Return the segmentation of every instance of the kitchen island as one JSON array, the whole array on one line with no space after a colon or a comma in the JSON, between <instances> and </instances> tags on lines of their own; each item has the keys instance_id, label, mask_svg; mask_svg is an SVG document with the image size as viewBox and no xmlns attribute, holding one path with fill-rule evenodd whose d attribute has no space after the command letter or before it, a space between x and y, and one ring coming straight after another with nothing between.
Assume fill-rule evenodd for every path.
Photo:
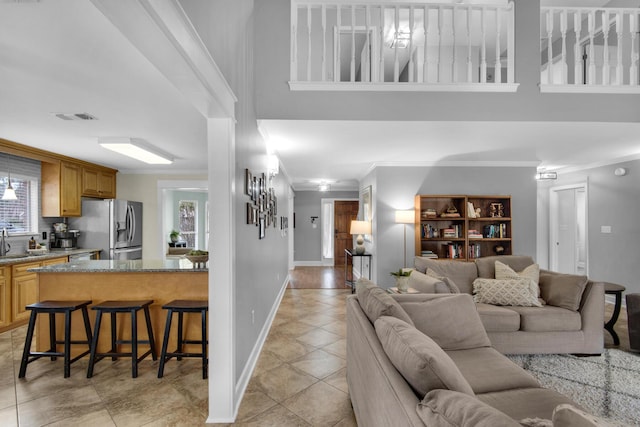
<instances>
[{"instance_id":1,"label":"kitchen island","mask_svg":"<svg viewBox=\"0 0 640 427\"><path fill-rule=\"evenodd\" d=\"M150 299L155 300L150 309L156 349L160 353L166 317L166 310L162 310L162 305L175 299L208 300L208 268L195 268L186 258L167 260L94 260L73 262L29 269L39 275L38 300L91 300L93 305L108 300L139 300ZM37 350L48 350L48 318L39 315L37 327ZM81 313L74 313L72 324L72 340L85 339ZM200 332L200 317L186 315L185 322L188 331L187 338L193 336L198 337ZM130 339L130 315L118 316L118 332L121 339ZM108 350L110 337L108 321L105 317L101 330L99 352ZM146 329L144 325L144 316L139 316L139 339L146 339ZM63 337L63 323L61 319L56 324L58 331L58 337ZM82 345L73 345L71 351L75 354L82 352ZM170 348L175 346L175 321L170 342ZM90 308L89 312L93 329L95 320L95 312Z\"/></svg>"}]
</instances>

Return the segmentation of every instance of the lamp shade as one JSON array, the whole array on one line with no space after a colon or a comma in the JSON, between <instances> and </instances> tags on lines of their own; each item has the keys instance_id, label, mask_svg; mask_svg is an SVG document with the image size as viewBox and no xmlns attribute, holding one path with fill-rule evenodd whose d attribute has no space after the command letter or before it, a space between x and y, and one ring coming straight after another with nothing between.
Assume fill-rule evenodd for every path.
<instances>
[{"instance_id":1,"label":"lamp shade","mask_svg":"<svg viewBox=\"0 0 640 427\"><path fill-rule=\"evenodd\" d=\"M397 210L399 211L395 211L395 223L409 224L413 224L415 221L415 214L414 210Z\"/></svg>"},{"instance_id":2,"label":"lamp shade","mask_svg":"<svg viewBox=\"0 0 640 427\"><path fill-rule=\"evenodd\" d=\"M354 235L367 234L371 234L371 223L368 221L362 221L352 220L350 226L350 234Z\"/></svg>"}]
</instances>

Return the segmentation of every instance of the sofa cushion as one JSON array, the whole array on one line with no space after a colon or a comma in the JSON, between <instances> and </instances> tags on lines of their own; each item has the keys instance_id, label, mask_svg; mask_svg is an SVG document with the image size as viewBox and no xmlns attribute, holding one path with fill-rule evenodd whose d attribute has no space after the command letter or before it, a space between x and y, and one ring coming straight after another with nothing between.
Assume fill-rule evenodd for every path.
<instances>
[{"instance_id":1,"label":"sofa cushion","mask_svg":"<svg viewBox=\"0 0 640 427\"><path fill-rule=\"evenodd\" d=\"M438 293L438 287L442 290L447 289L447 285L441 280L437 278L428 275L414 269L409 277L408 286L422 293Z\"/></svg>"},{"instance_id":2,"label":"sofa cushion","mask_svg":"<svg viewBox=\"0 0 640 427\"><path fill-rule=\"evenodd\" d=\"M543 306L538 299L538 287L530 278L500 279L477 278L473 283L474 302L481 303L509 306L516 306L539 307Z\"/></svg>"},{"instance_id":3,"label":"sofa cushion","mask_svg":"<svg viewBox=\"0 0 640 427\"><path fill-rule=\"evenodd\" d=\"M599 427L612 426L612 425L570 404L565 403L557 406L553 411L552 422L554 427Z\"/></svg>"},{"instance_id":4,"label":"sofa cushion","mask_svg":"<svg viewBox=\"0 0 640 427\"><path fill-rule=\"evenodd\" d=\"M520 330L520 315L510 307L503 307L482 303L478 303L476 306L484 327L487 332L512 332Z\"/></svg>"},{"instance_id":5,"label":"sofa cushion","mask_svg":"<svg viewBox=\"0 0 640 427\"><path fill-rule=\"evenodd\" d=\"M582 327L582 321L580 313L570 310L564 308L547 305L541 308L533 307L511 307L511 309L520 315L520 330L530 332L576 331L579 331Z\"/></svg>"},{"instance_id":6,"label":"sofa cushion","mask_svg":"<svg viewBox=\"0 0 640 427\"><path fill-rule=\"evenodd\" d=\"M536 387L538 388L530 388L514 389L481 394L477 395L478 399L503 412L515 420L519 420L527 418L533 418L552 419L552 415L555 408L560 404L568 403L575 405L569 398L553 390L544 388Z\"/></svg>"},{"instance_id":7,"label":"sofa cushion","mask_svg":"<svg viewBox=\"0 0 640 427\"><path fill-rule=\"evenodd\" d=\"M493 348L489 347L475 349L448 351L446 352L453 361L476 394L530 387L539 387L538 381L523 369Z\"/></svg>"},{"instance_id":8,"label":"sofa cushion","mask_svg":"<svg viewBox=\"0 0 640 427\"><path fill-rule=\"evenodd\" d=\"M455 284L451 278L443 276L441 276L432 269L427 267L426 275L437 279L443 282L445 291L439 293L460 293L460 291L456 284ZM435 289L438 290L438 288Z\"/></svg>"},{"instance_id":9,"label":"sofa cushion","mask_svg":"<svg viewBox=\"0 0 640 427\"><path fill-rule=\"evenodd\" d=\"M520 271L516 271L509 266L503 263L496 259L495 264L495 279L527 278L531 279L537 286L539 282L539 278L540 268L538 264L532 264L528 266L524 269Z\"/></svg>"},{"instance_id":10,"label":"sofa cushion","mask_svg":"<svg viewBox=\"0 0 640 427\"><path fill-rule=\"evenodd\" d=\"M434 340L439 346L445 350L466 349L480 347L487 347L491 345L490 341L484 329L476 308L471 296L466 294L457 294L420 302L404 303L403 307L408 315L413 319L416 328Z\"/></svg>"},{"instance_id":11,"label":"sofa cushion","mask_svg":"<svg viewBox=\"0 0 640 427\"><path fill-rule=\"evenodd\" d=\"M461 393L449 390L431 390L422 401L418 403L416 410L418 415L426 426L456 427L460 426L477 427L517 427L521 425L505 414L486 404L474 397Z\"/></svg>"},{"instance_id":12,"label":"sofa cushion","mask_svg":"<svg viewBox=\"0 0 640 427\"><path fill-rule=\"evenodd\" d=\"M396 317L413 326L413 322L402 307L384 290L375 285L374 283L366 279L360 278L356 284L356 295L359 303L364 312L373 324L377 318L381 316L391 316Z\"/></svg>"},{"instance_id":13,"label":"sofa cushion","mask_svg":"<svg viewBox=\"0 0 640 427\"><path fill-rule=\"evenodd\" d=\"M474 263L456 261L454 260L437 260L421 257L415 257L414 264L416 270L426 273L428 267L430 268L438 274L438 275L452 279L462 293L472 294L472 283L477 277L477 269Z\"/></svg>"},{"instance_id":14,"label":"sofa cushion","mask_svg":"<svg viewBox=\"0 0 640 427\"><path fill-rule=\"evenodd\" d=\"M478 277L485 278L496 278L495 273L495 261L498 260L509 266L516 271L521 271L529 265L534 264L534 260L530 256L508 255L502 255L500 256L492 256L477 258L475 261L478 273Z\"/></svg>"},{"instance_id":15,"label":"sofa cushion","mask_svg":"<svg viewBox=\"0 0 640 427\"><path fill-rule=\"evenodd\" d=\"M430 338L419 331L414 327L403 321L394 317L381 316L374 323L376 333L384 350L390 361L421 398L430 390L443 388L473 395L473 391L454 363L440 347Z\"/></svg>"},{"instance_id":16,"label":"sofa cushion","mask_svg":"<svg viewBox=\"0 0 640 427\"><path fill-rule=\"evenodd\" d=\"M567 274L563 274L546 271L542 271L540 275L540 280L539 285L542 299L549 305L566 308L567 309L577 311L580 305L581 298L588 280L586 276Z\"/></svg>"}]
</instances>

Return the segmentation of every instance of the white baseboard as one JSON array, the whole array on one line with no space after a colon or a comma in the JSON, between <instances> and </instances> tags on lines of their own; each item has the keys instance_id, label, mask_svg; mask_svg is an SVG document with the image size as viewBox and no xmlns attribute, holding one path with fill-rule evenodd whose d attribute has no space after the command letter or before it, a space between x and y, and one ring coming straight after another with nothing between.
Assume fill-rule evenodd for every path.
<instances>
[{"instance_id":1,"label":"white baseboard","mask_svg":"<svg viewBox=\"0 0 640 427\"><path fill-rule=\"evenodd\" d=\"M294 261L294 267L331 267L334 265L332 259L330 262L320 261Z\"/></svg>"},{"instance_id":2,"label":"white baseboard","mask_svg":"<svg viewBox=\"0 0 640 427\"><path fill-rule=\"evenodd\" d=\"M247 387L253 373L258 360L274 319L276 315L290 279L289 275L287 275L276 299L270 311L266 321L251 352L244 369L236 385L234 402L236 403L236 407L234 409L234 421L237 416L238 410Z\"/></svg>"}]
</instances>

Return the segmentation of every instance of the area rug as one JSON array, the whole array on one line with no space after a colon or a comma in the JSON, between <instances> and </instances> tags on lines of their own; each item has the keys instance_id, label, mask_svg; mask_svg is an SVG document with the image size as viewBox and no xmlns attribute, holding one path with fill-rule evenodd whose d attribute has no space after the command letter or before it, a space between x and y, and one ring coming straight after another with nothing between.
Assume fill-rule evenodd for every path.
<instances>
[{"instance_id":1,"label":"area rug","mask_svg":"<svg viewBox=\"0 0 640 427\"><path fill-rule=\"evenodd\" d=\"M571 398L593 414L604 418L615 425L640 425L640 355L615 349L606 349L601 356L581 357L570 355L509 355L508 357L536 377L544 387L553 389Z\"/></svg>"}]
</instances>

